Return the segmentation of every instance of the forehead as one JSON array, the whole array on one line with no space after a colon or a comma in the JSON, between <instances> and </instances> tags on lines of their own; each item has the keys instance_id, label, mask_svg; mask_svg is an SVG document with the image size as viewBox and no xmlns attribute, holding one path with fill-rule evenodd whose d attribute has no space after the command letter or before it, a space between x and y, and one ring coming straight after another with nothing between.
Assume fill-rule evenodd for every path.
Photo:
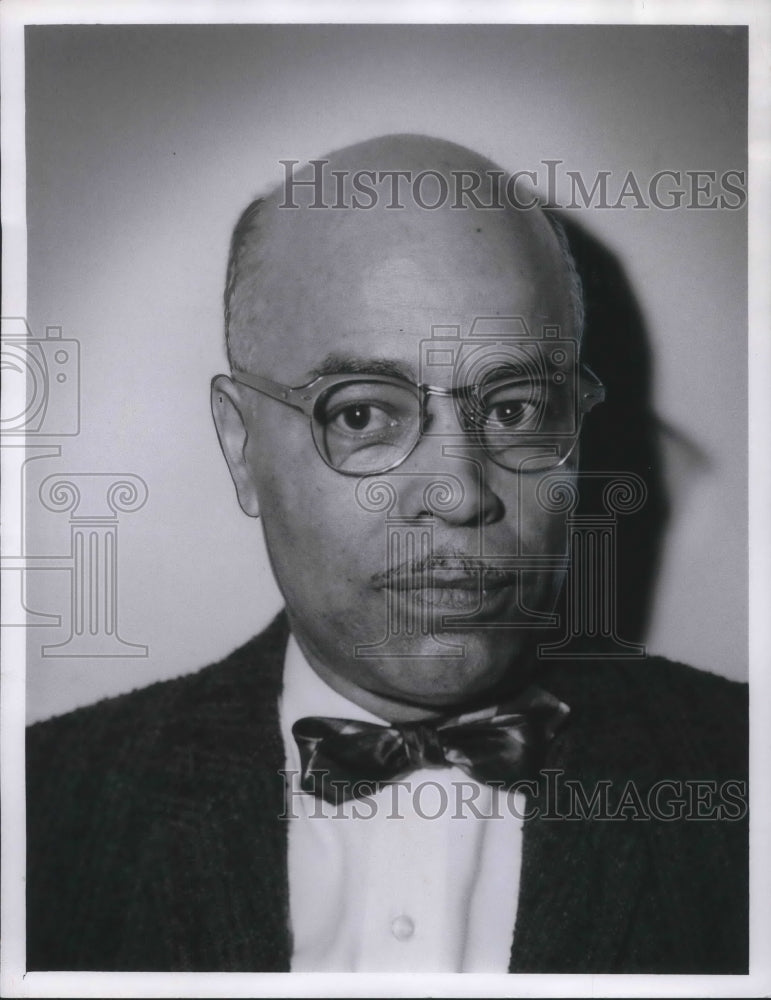
<instances>
[{"instance_id":1,"label":"forehead","mask_svg":"<svg viewBox=\"0 0 771 1000\"><path fill-rule=\"evenodd\" d=\"M545 324L568 326L567 294L558 246L547 222L533 213L514 218L502 212L405 210L383 211L281 210L270 205L259 239L239 278L237 318L259 371L281 381L296 383L334 354L396 360L409 367L417 366L421 343L438 326L459 326L464 337L477 317L521 316L536 336Z\"/></svg>"}]
</instances>

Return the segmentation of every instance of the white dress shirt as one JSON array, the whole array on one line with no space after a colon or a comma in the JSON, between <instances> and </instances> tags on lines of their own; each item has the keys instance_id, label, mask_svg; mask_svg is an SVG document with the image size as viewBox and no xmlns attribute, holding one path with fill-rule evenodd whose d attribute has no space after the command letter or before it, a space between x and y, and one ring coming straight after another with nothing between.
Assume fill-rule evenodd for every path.
<instances>
[{"instance_id":1,"label":"white dress shirt","mask_svg":"<svg viewBox=\"0 0 771 1000\"><path fill-rule=\"evenodd\" d=\"M404 778L405 785L386 786L372 796L336 806L299 790L300 756L291 731L295 720L307 715L325 715L384 724L383 720L354 704L329 687L308 664L294 638L290 637L285 663L284 690L279 709L288 778L289 853L288 858L291 927L293 935L292 971L507 972L517 908L521 859L523 802L519 793L509 795L479 783L455 767L422 769Z\"/></svg>"}]
</instances>

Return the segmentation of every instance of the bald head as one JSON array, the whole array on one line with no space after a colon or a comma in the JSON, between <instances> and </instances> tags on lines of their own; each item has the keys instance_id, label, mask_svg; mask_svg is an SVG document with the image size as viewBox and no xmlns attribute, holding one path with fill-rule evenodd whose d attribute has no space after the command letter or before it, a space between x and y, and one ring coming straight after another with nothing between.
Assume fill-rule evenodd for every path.
<instances>
[{"instance_id":1,"label":"bald head","mask_svg":"<svg viewBox=\"0 0 771 1000\"><path fill-rule=\"evenodd\" d=\"M560 326L566 335L579 338L583 319L581 287L561 225L536 206L520 207L515 189L504 181L504 173L493 162L462 146L420 135L389 135L347 147L297 169L297 161L284 161L285 181L265 197L251 204L240 218L232 238L225 295L226 333L232 369L260 372L275 340L337 327L352 338L365 326L389 334L402 297L409 305L410 323L425 323L422 330L409 331L427 336L431 326L450 324L460 319L450 308L455 290L462 284L478 315L530 314ZM511 296L501 298L501 287L511 283ZM287 371L273 376L291 378Z\"/></svg>"}]
</instances>

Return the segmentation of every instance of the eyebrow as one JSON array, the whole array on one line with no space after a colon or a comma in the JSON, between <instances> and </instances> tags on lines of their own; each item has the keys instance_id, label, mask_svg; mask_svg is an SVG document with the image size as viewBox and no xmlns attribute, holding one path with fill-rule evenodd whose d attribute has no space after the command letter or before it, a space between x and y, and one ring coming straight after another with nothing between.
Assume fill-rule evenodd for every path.
<instances>
[{"instance_id":1,"label":"eyebrow","mask_svg":"<svg viewBox=\"0 0 771 1000\"><path fill-rule=\"evenodd\" d=\"M393 359L368 357L335 353L330 353L324 359L319 366L310 369L308 375L310 380L324 375L343 374L382 375L401 378L412 381L416 380L413 366Z\"/></svg>"}]
</instances>

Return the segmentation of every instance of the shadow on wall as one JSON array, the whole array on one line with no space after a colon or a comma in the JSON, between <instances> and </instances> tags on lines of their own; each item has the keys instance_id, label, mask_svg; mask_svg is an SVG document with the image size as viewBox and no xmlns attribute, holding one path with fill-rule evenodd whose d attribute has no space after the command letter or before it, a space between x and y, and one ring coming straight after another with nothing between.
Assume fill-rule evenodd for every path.
<instances>
[{"instance_id":1,"label":"shadow on wall","mask_svg":"<svg viewBox=\"0 0 771 1000\"><path fill-rule=\"evenodd\" d=\"M648 336L639 306L618 258L573 220L557 213L565 229L584 288L586 318L582 357L606 385L606 400L586 417L581 446L581 473L632 473L640 477L647 487L647 499L637 511L617 516L616 553L617 565L616 594L617 634L626 641L641 643L645 640L669 512L669 500L664 476L663 455L664 434L678 438L677 432L662 427L652 408L653 361ZM604 513L602 494L608 477L582 476L579 514ZM694 446L680 437L680 445L695 452Z\"/></svg>"}]
</instances>

